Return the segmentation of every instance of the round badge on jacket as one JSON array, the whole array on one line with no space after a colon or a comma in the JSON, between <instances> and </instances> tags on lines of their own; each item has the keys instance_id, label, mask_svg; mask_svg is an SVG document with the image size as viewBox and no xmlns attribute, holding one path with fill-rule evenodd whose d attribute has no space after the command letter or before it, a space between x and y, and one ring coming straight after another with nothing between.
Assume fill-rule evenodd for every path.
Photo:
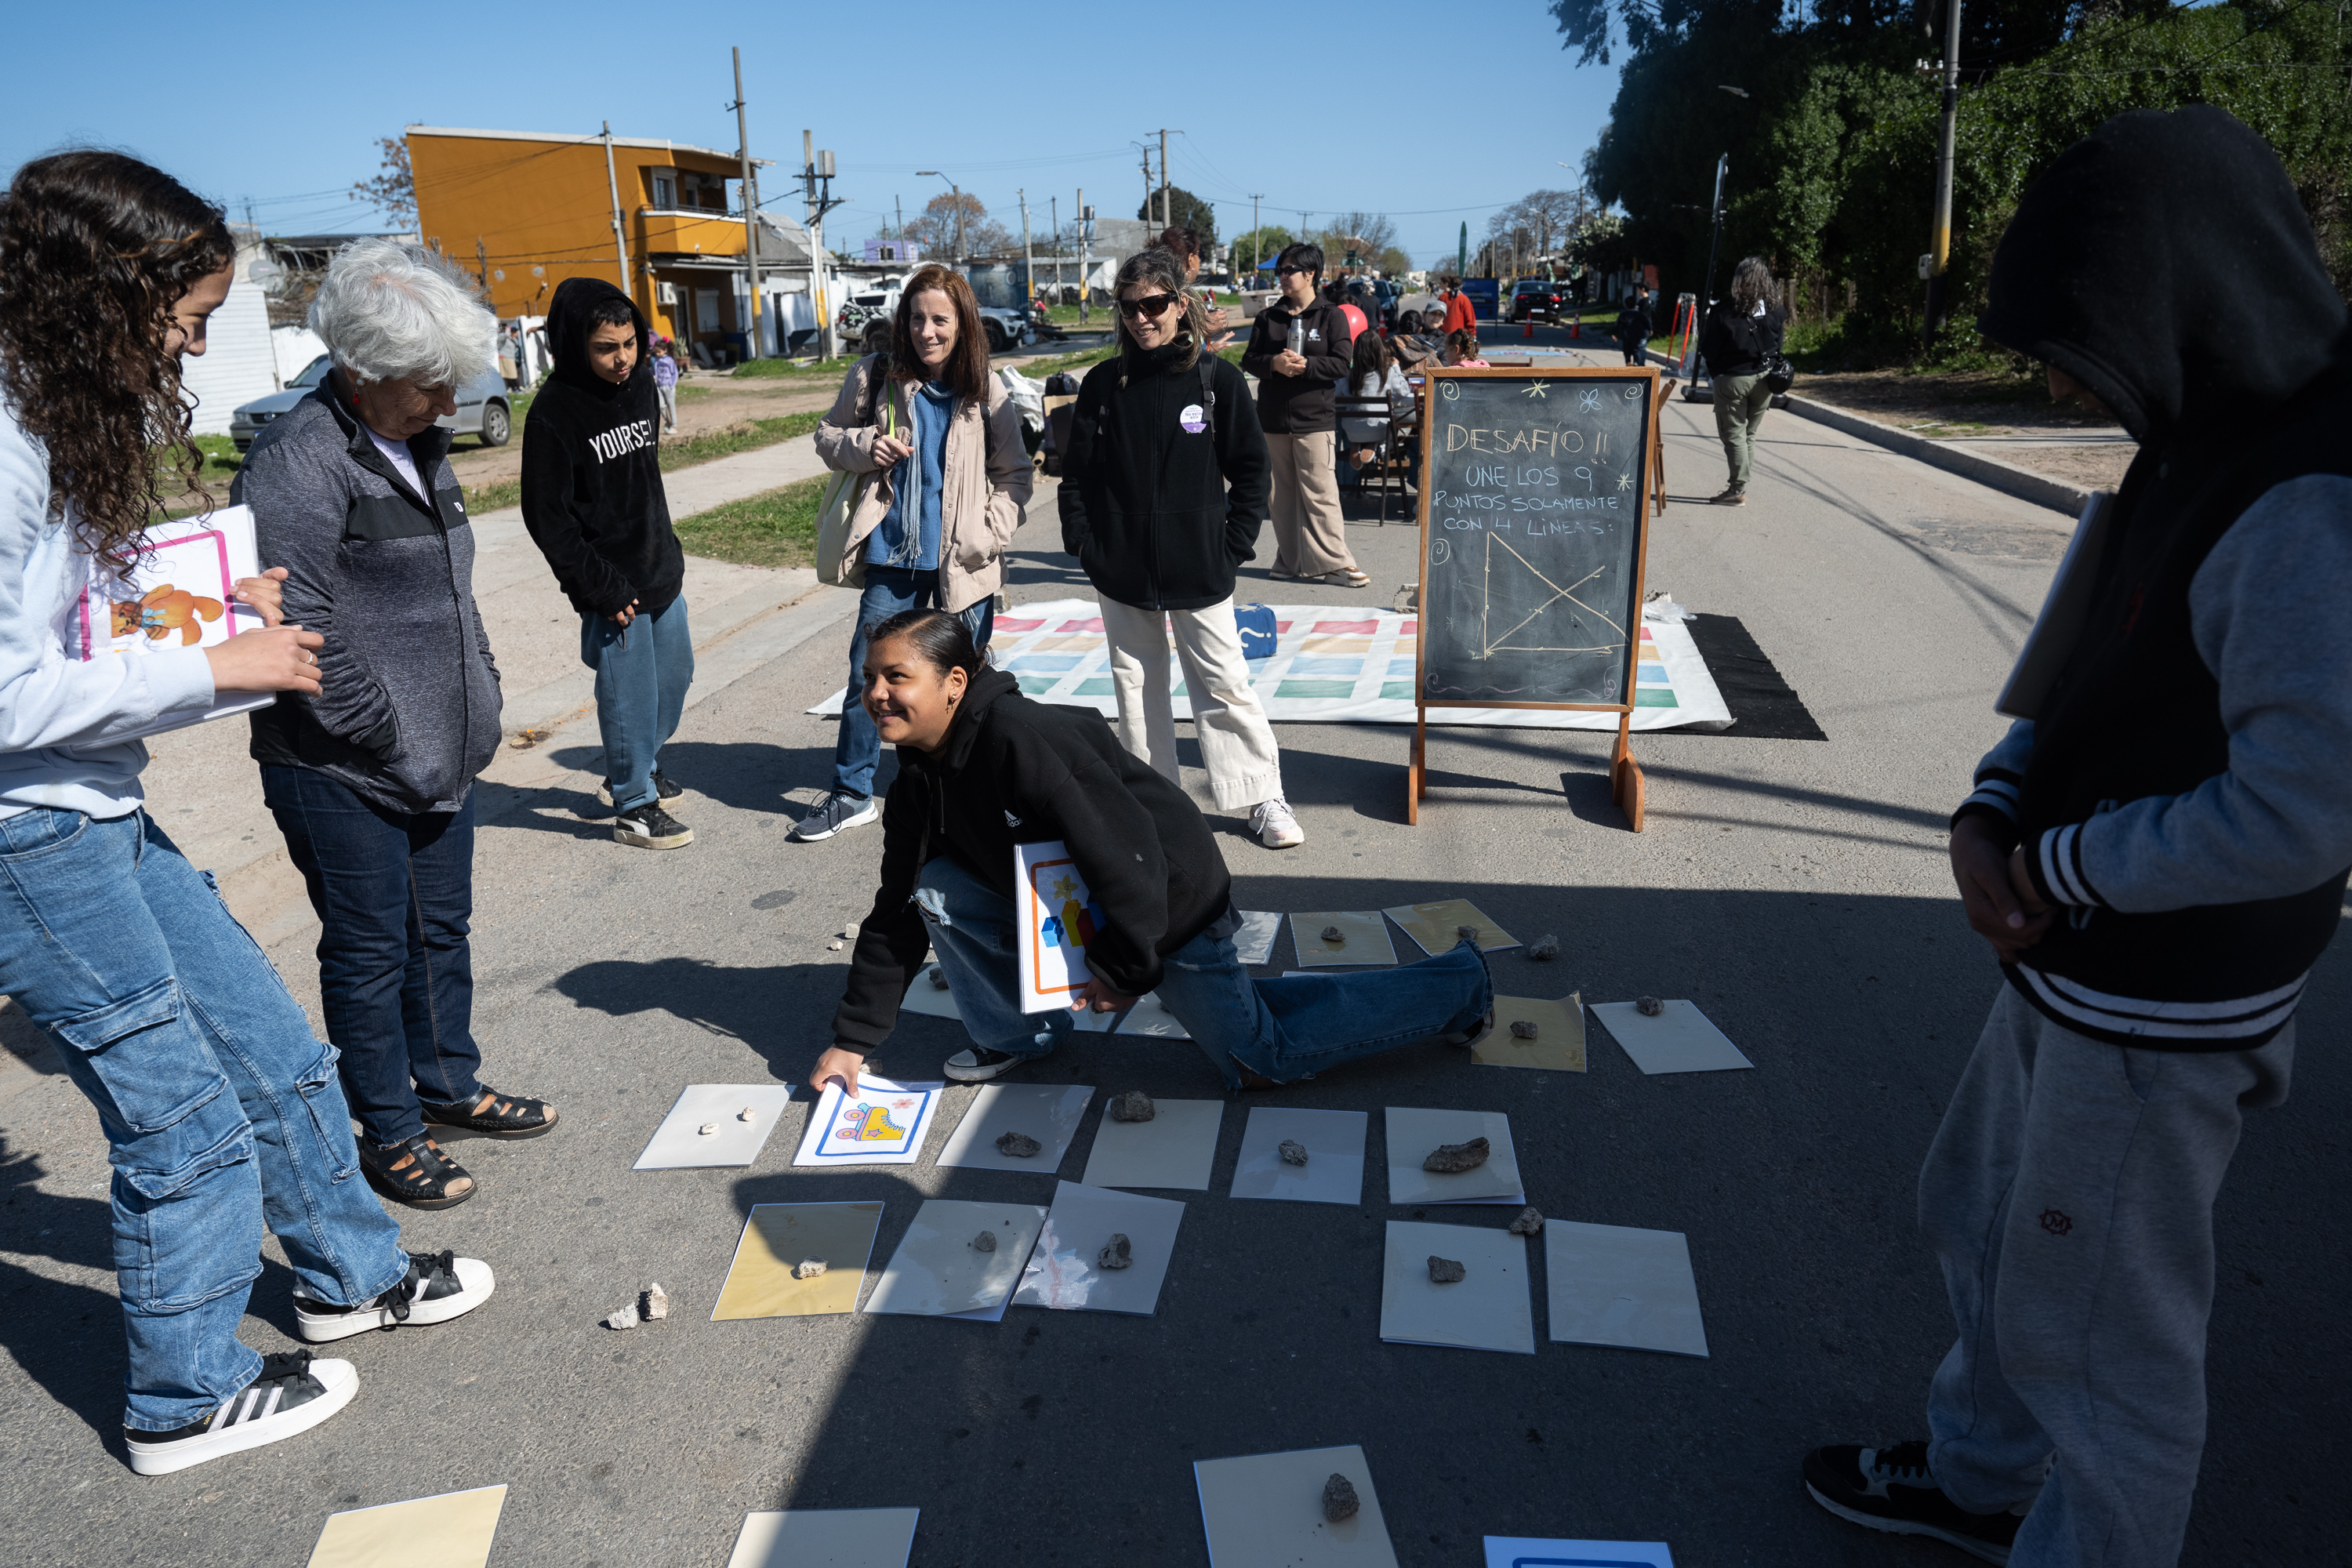
<instances>
[{"instance_id":1,"label":"round badge on jacket","mask_svg":"<svg viewBox=\"0 0 2352 1568\"><path fill-rule=\"evenodd\" d=\"M1188 433L1200 433L1207 427L1202 407L1197 404L1186 405L1180 414L1180 426Z\"/></svg>"}]
</instances>

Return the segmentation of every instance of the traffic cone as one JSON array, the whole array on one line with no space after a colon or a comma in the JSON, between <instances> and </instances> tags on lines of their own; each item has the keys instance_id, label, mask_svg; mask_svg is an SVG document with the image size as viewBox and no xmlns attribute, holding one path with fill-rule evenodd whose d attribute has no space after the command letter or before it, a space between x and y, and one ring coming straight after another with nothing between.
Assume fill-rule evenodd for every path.
<instances>
[{"instance_id":1,"label":"traffic cone","mask_svg":"<svg viewBox=\"0 0 2352 1568\"><path fill-rule=\"evenodd\" d=\"M1523 323L1523 339L1533 339L1533 327L1532 317L1528 317Z\"/></svg>"},{"instance_id":2,"label":"traffic cone","mask_svg":"<svg viewBox=\"0 0 2352 1568\"><path fill-rule=\"evenodd\" d=\"M1581 312L1580 308L1573 320L1571 334L1572 338L1580 339Z\"/></svg>"}]
</instances>

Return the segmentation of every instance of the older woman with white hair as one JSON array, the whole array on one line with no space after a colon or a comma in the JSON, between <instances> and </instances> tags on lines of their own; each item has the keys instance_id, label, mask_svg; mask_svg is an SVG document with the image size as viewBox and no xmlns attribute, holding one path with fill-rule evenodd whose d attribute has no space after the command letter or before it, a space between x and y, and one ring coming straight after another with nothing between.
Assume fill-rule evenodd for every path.
<instances>
[{"instance_id":1,"label":"older woman with white hair","mask_svg":"<svg viewBox=\"0 0 2352 1568\"><path fill-rule=\"evenodd\" d=\"M470 1026L473 780L493 756L499 736L499 679L470 587L475 544L439 420L454 414L456 391L492 364L495 322L459 272L435 253L386 241L362 239L336 252L310 312L310 324L329 347L334 369L308 397L261 432L237 480L236 498L253 507L263 561L286 569L284 616L322 636L318 694L289 697L252 715L252 746L270 806L319 915L322 1006L347 1097L362 1129L361 1163L378 1192L415 1207L448 1207L472 1195L475 1182L425 1131L429 1122L509 1139L535 1136L556 1123L551 1105L487 1089Z\"/></svg>"}]
</instances>

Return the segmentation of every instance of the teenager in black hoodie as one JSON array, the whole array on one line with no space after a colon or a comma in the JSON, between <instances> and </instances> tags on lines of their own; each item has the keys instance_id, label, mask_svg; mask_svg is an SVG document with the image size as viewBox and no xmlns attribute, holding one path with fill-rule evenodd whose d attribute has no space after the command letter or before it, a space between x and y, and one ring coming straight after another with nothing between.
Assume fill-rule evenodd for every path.
<instances>
[{"instance_id":1,"label":"teenager in black hoodie","mask_svg":"<svg viewBox=\"0 0 2352 1568\"><path fill-rule=\"evenodd\" d=\"M960 617L923 608L886 619L869 633L861 698L885 742L898 747L900 765L887 805L880 889L859 932L834 1040L810 1075L816 1088L835 1078L853 1094L865 1057L890 1035L906 989L933 948L975 1047L948 1059L947 1077L980 1082L1049 1054L1072 1027L1069 1011L1023 1014L1016 966L1015 845L1062 841L1104 919L1084 943L1090 980L1071 1005L1108 1014L1154 992L1188 1030L1229 1089L1286 1082L1420 1038L1471 1045L1491 1026L1492 988L1477 946L1466 940L1444 955L1378 973L1253 981L1231 942L1239 924L1223 858L1199 810L1179 787L1122 749L1095 713L1030 701L1009 673L983 668Z\"/></svg>"},{"instance_id":2,"label":"teenager in black hoodie","mask_svg":"<svg viewBox=\"0 0 2352 1568\"><path fill-rule=\"evenodd\" d=\"M1221 809L1250 808L1251 829L1268 848L1293 847L1305 837L1283 795L1277 746L1243 654L1233 605L1236 569L1252 556L1266 503L1268 461L1243 373L1201 348L1209 330L1202 306L1184 290L1183 261L1168 248L1153 246L1124 262L1116 279L1119 353L1089 372L1077 395L1059 503L1066 549L1079 559L1097 592L1108 644L1120 744L1173 782L1178 780L1168 650L1171 623L1213 792Z\"/></svg>"},{"instance_id":3,"label":"teenager in black hoodie","mask_svg":"<svg viewBox=\"0 0 2352 1568\"><path fill-rule=\"evenodd\" d=\"M658 461L659 398L651 365L647 321L621 290L600 280L574 277L560 284L551 303L545 332L556 356L553 373L532 404L526 424L521 501L527 526L582 619L582 658L596 672L595 690L607 776L599 795L616 808L615 840L635 847L668 850L691 843L692 833L667 810L683 792L660 771L659 752L679 722L695 661L682 591L683 552L670 521Z\"/></svg>"},{"instance_id":4,"label":"teenager in black hoodie","mask_svg":"<svg viewBox=\"0 0 2352 1568\"><path fill-rule=\"evenodd\" d=\"M1840 1516L1879 1530L1937 1536L1995 1563L2166 1568L2179 1558L2205 1437L2207 1321L2214 1292L2213 1205L2248 1112L2283 1101L2294 1060L2296 1010L2314 965L2339 926L2352 850L2352 337L2290 177L2261 138L2219 109L2120 114L2068 150L2027 191L1994 257L1984 335L2047 363L2052 390L2112 414L2140 444L2092 553L2065 568L2088 592L2080 614L2036 628L2062 639L2056 678L1983 762L1951 827L1950 858L1969 925L1990 942L2006 981L1946 1112L1918 1183L1920 1226L1939 1258L1958 1332L1927 1394L1928 1440L1816 1449L1802 1466L1812 1496ZM2227 1472L2259 1476L2259 1456L2238 1455Z\"/></svg>"}]
</instances>

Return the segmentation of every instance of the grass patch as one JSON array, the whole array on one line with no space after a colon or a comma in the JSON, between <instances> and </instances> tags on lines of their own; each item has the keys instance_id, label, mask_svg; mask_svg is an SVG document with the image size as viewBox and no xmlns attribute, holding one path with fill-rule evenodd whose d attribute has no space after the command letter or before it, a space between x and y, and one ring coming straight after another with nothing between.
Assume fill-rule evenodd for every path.
<instances>
[{"instance_id":1,"label":"grass patch","mask_svg":"<svg viewBox=\"0 0 2352 1568\"><path fill-rule=\"evenodd\" d=\"M467 486L463 488L465 506L469 516L476 516L520 505L521 480L516 478L479 486Z\"/></svg>"},{"instance_id":2,"label":"grass patch","mask_svg":"<svg viewBox=\"0 0 2352 1568\"><path fill-rule=\"evenodd\" d=\"M1024 377L1041 382L1051 374L1066 372L1076 373L1111 357L1116 351L1115 343L1107 343L1094 348L1045 359L1033 359L1013 366Z\"/></svg>"},{"instance_id":3,"label":"grass patch","mask_svg":"<svg viewBox=\"0 0 2352 1568\"><path fill-rule=\"evenodd\" d=\"M831 380L838 382L863 355L863 352L814 362L798 362L774 358L742 362L730 372L734 379L781 380Z\"/></svg>"},{"instance_id":4,"label":"grass patch","mask_svg":"<svg viewBox=\"0 0 2352 1568\"><path fill-rule=\"evenodd\" d=\"M811 565L816 539L818 511L827 477L820 476L725 504L675 522L676 531L687 552L751 566L782 568Z\"/></svg>"},{"instance_id":5,"label":"grass patch","mask_svg":"<svg viewBox=\"0 0 2352 1568\"><path fill-rule=\"evenodd\" d=\"M812 410L785 416L746 421L698 436L664 443L660 448L660 468L667 472L789 440L812 433L825 416L824 411Z\"/></svg>"}]
</instances>

